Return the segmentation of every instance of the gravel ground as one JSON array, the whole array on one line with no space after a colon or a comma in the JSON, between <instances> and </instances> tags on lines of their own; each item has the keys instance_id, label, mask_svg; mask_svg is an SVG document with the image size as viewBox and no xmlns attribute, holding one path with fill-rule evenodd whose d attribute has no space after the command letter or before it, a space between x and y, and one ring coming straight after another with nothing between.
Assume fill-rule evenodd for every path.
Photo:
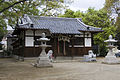
<instances>
[{"instance_id":1,"label":"gravel ground","mask_svg":"<svg viewBox=\"0 0 120 80\"><path fill-rule=\"evenodd\" d=\"M53 64L53 68L36 68L31 65L32 62L34 62L34 60L26 60L23 62L16 62L15 60L11 59L0 59L0 80L119 80L120 78L120 64L112 65L102 64L100 58L98 62L85 62L71 61L55 63L51 63Z\"/></svg>"}]
</instances>

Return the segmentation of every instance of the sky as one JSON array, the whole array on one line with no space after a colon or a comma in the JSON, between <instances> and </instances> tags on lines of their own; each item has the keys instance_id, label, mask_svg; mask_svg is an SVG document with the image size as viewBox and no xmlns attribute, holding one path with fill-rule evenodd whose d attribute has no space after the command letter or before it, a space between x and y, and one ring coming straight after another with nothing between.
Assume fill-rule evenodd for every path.
<instances>
[{"instance_id":1,"label":"sky","mask_svg":"<svg viewBox=\"0 0 120 80\"><path fill-rule=\"evenodd\" d=\"M89 7L93 7L97 10L101 9L102 8L103 8L105 1L106 0L73 0L73 1L69 6L70 9L75 11L79 10L85 12ZM9 27L8 26L8 30L11 30L13 28Z\"/></svg>"},{"instance_id":2,"label":"sky","mask_svg":"<svg viewBox=\"0 0 120 80\"><path fill-rule=\"evenodd\" d=\"M73 4L72 2L69 6L70 9L75 11L79 10L84 12L85 11L90 7L94 7L97 11L98 10L104 7L105 0L73 0Z\"/></svg>"}]
</instances>

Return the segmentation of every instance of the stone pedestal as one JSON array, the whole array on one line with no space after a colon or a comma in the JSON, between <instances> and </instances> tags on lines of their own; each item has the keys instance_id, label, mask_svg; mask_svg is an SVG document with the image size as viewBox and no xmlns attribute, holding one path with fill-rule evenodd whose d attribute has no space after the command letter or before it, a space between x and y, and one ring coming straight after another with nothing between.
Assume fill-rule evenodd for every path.
<instances>
[{"instance_id":1,"label":"stone pedestal","mask_svg":"<svg viewBox=\"0 0 120 80\"><path fill-rule=\"evenodd\" d=\"M41 45L42 49L42 51L40 55L37 60L37 62L33 65L36 67L40 68L49 67L53 67L50 61L49 60L49 59L46 54L45 50L47 45Z\"/></svg>"},{"instance_id":2,"label":"stone pedestal","mask_svg":"<svg viewBox=\"0 0 120 80\"><path fill-rule=\"evenodd\" d=\"M113 48L116 46L108 46L109 48L109 52L108 52L106 57L105 55L105 58L103 62L103 63L110 64L119 64L120 62L116 57L115 54L115 52L113 52Z\"/></svg>"},{"instance_id":3,"label":"stone pedestal","mask_svg":"<svg viewBox=\"0 0 120 80\"><path fill-rule=\"evenodd\" d=\"M40 57L37 59L37 63L33 66L40 68L49 67L53 67L51 63L49 61L47 57Z\"/></svg>"},{"instance_id":4,"label":"stone pedestal","mask_svg":"<svg viewBox=\"0 0 120 80\"><path fill-rule=\"evenodd\" d=\"M120 63L119 60L115 57L117 56L106 56L103 62L103 63L110 64L119 64Z\"/></svg>"}]
</instances>

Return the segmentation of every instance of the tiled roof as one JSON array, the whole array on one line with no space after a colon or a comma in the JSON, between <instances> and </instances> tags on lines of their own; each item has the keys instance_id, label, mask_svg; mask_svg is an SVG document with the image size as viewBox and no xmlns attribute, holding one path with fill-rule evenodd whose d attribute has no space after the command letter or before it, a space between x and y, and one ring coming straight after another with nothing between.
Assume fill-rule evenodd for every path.
<instances>
[{"instance_id":1,"label":"tiled roof","mask_svg":"<svg viewBox=\"0 0 120 80\"><path fill-rule=\"evenodd\" d=\"M97 32L102 31L101 28L97 28L86 25L82 22L81 21L80 19L74 18L63 18L49 17L34 16L29 16L29 17L31 20L33 24L33 27L30 26L30 24L19 25L18 29L19 28L32 29L48 29L51 33L55 33L58 34L56 33L63 34L80 34L81 32L79 31L93 31Z\"/></svg>"}]
</instances>

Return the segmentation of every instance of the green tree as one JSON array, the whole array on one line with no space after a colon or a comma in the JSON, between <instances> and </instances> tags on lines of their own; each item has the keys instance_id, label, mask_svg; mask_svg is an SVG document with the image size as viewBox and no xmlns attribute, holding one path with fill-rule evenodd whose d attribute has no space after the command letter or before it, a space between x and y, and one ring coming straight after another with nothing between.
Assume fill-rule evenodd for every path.
<instances>
[{"instance_id":1,"label":"green tree","mask_svg":"<svg viewBox=\"0 0 120 80\"><path fill-rule=\"evenodd\" d=\"M111 6L113 6L113 3L116 1L114 0L105 0L105 2L104 9L108 11L109 12L111 12Z\"/></svg>"},{"instance_id":2,"label":"green tree","mask_svg":"<svg viewBox=\"0 0 120 80\"><path fill-rule=\"evenodd\" d=\"M111 26L111 22L109 18L109 15L107 15L107 12L103 10L100 10L98 11L91 8L90 7L84 15L83 20L84 23L89 25L92 26L103 28Z\"/></svg>"},{"instance_id":3,"label":"green tree","mask_svg":"<svg viewBox=\"0 0 120 80\"><path fill-rule=\"evenodd\" d=\"M75 12L74 13L75 18L83 18L84 17L84 13L79 10Z\"/></svg>"},{"instance_id":4,"label":"green tree","mask_svg":"<svg viewBox=\"0 0 120 80\"><path fill-rule=\"evenodd\" d=\"M0 13L1 13L10 8L22 2L28 1L26 0L21 0L13 1L15 2L11 4L8 2L13 2L10 0L0 0Z\"/></svg>"},{"instance_id":5,"label":"green tree","mask_svg":"<svg viewBox=\"0 0 120 80\"><path fill-rule=\"evenodd\" d=\"M6 20L8 20L8 24L12 27L14 27L17 22L18 22L18 18L22 16L24 14L29 14L27 13L31 14L35 14L34 15L39 13L38 9L36 8L37 4L39 3L36 2L35 4L32 0L26 1L28 0L9 0L11 1L0 0L0 42L2 38L3 37L7 30L6 31L7 27ZM32 6L35 5L36 5L36 6Z\"/></svg>"},{"instance_id":6,"label":"green tree","mask_svg":"<svg viewBox=\"0 0 120 80\"><path fill-rule=\"evenodd\" d=\"M110 15L114 13L114 14L118 14L118 18L117 16L115 24L118 29L120 28L120 22L119 24L120 20L120 1L118 0L104 0L106 1L105 4L104 8L103 9L108 11L108 12Z\"/></svg>"},{"instance_id":7,"label":"green tree","mask_svg":"<svg viewBox=\"0 0 120 80\"><path fill-rule=\"evenodd\" d=\"M21 17L22 17L23 14L34 15L43 15L45 16L47 15L54 16L50 14L52 13L51 10L55 11L56 9L64 7L62 5L63 1L62 0L58 1L54 0L55 1L51 0L26 0L28 1L24 0L24 2L22 2L18 4L17 4L12 7L8 9L3 12L2 13L2 17L6 19L8 19L8 21L9 25L13 26L18 23L18 19ZM0 7L0 10L2 10L6 8L6 6L8 7L13 4L17 2L17 0L12 0L8 2L3 2ZM43 8L44 7L46 8Z\"/></svg>"},{"instance_id":8,"label":"green tree","mask_svg":"<svg viewBox=\"0 0 120 80\"><path fill-rule=\"evenodd\" d=\"M112 23L112 21L108 18L110 18L108 14L107 16L107 11L101 10L94 10L93 8L89 8L85 13L83 13L79 11L73 12L75 11L68 10L70 11L66 13L66 11L64 15L63 15L59 17L71 17L78 18L82 18L82 20L85 24L96 27L101 28L103 28L101 29L105 31L100 33L99 33L95 35L94 36L94 43L99 45L100 47L100 49L101 55L105 55L106 47L105 48L106 44L105 45L104 40L108 39L108 37L111 33L115 38L116 31L115 33L116 29ZM67 13L71 13L72 11L72 14L69 14L69 16L68 15Z\"/></svg>"},{"instance_id":9,"label":"green tree","mask_svg":"<svg viewBox=\"0 0 120 80\"><path fill-rule=\"evenodd\" d=\"M4 19L0 16L0 41L1 41L3 37L6 32L6 23Z\"/></svg>"},{"instance_id":10,"label":"green tree","mask_svg":"<svg viewBox=\"0 0 120 80\"><path fill-rule=\"evenodd\" d=\"M99 45L101 55L105 56L106 50L106 44L104 42L107 38L108 40L109 35L112 34L114 38L116 34L116 29L112 23L111 19L110 21L110 17L111 16L107 15L107 11L103 10L99 10L99 11L89 8L87 11L87 13L85 13L83 20L84 23L88 25L97 27L102 28L103 31L104 29L104 32L96 34L95 36L94 34L94 43Z\"/></svg>"},{"instance_id":11,"label":"green tree","mask_svg":"<svg viewBox=\"0 0 120 80\"><path fill-rule=\"evenodd\" d=\"M104 10L106 10L109 11L109 14L113 14L113 13L119 15L116 17L116 20L115 20L115 26L117 29L116 33L117 35L116 35L117 40L120 40L120 1L119 0L106 0L106 2L105 2ZM118 46L120 46L120 43L118 42ZM120 48L120 47L119 48Z\"/></svg>"},{"instance_id":12,"label":"green tree","mask_svg":"<svg viewBox=\"0 0 120 80\"><path fill-rule=\"evenodd\" d=\"M12 27L16 26L14 25L18 23L18 19L24 15L22 14L35 15L39 15L39 9L38 11L37 7L40 3L41 2L37 1L30 0L22 3L20 3L18 4L13 7L10 8L2 13L3 19L7 19L8 20L8 24ZM16 0L11 0L13 1L9 2L9 4L16 3L14 1Z\"/></svg>"},{"instance_id":13,"label":"green tree","mask_svg":"<svg viewBox=\"0 0 120 80\"><path fill-rule=\"evenodd\" d=\"M7 27L6 20L8 20L8 25L9 25L14 28L15 28L15 25L18 24L19 20L19 18L23 17L23 14L33 15L46 16L57 16L60 12L60 10L65 8L64 3L63 5L64 1L62 0L0 0L0 41L1 41L3 37L6 33L7 29L6 31ZM53 13L54 11L54 15Z\"/></svg>"},{"instance_id":14,"label":"green tree","mask_svg":"<svg viewBox=\"0 0 120 80\"><path fill-rule=\"evenodd\" d=\"M85 15L84 14L83 12L79 12L81 11L79 10L75 12L73 10L67 9L66 9L65 13L63 15L59 15L59 17L74 18L81 18Z\"/></svg>"},{"instance_id":15,"label":"green tree","mask_svg":"<svg viewBox=\"0 0 120 80\"><path fill-rule=\"evenodd\" d=\"M58 16L63 10L64 9L67 7L64 5L63 6L64 0L53 0L55 1L51 0L46 0L48 1L44 1L42 6L41 7L42 11L41 9L40 14L42 16Z\"/></svg>"},{"instance_id":16,"label":"green tree","mask_svg":"<svg viewBox=\"0 0 120 80\"><path fill-rule=\"evenodd\" d=\"M59 17L63 17L70 18L75 18L74 13L75 12L69 9L66 10L64 15L59 15Z\"/></svg>"},{"instance_id":17,"label":"green tree","mask_svg":"<svg viewBox=\"0 0 120 80\"><path fill-rule=\"evenodd\" d=\"M0 15L0 43L3 37L6 32L6 25L5 20L2 19ZM2 49L1 43L0 45L0 49ZM3 28L3 26L4 26L4 27Z\"/></svg>"},{"instance_id":18,"label":"green tree","mask_svg":"<svg viewBox=\"0 0 120 80\"><path fill-rule=\"evenodd\" d=\"M53 11L55 11L60 8L62 9L64 7L63 4L64 3L63 0L0 0L0 33L4 33L4 32L6 29L6 23L5 23L6 21L4 20L8 20L8 25L9 25L14 28L15 26L19 21L18 22L19 18L20 18L24 15L23 14L33 15L37 15L52 16L57 15L57 13L56 11L53 15L52 12Z\"/></svg>"}]
</instances>

